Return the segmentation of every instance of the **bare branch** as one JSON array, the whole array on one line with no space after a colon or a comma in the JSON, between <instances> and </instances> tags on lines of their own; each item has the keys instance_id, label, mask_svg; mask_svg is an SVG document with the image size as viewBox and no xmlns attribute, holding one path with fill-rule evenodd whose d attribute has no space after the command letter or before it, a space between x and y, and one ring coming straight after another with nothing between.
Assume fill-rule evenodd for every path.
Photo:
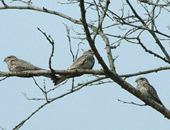
<instances>
[{"instance_id":1,"label":"bare branch","mask_svg":"<svg viewBox=\"0 0 170 130\"><path fill-rule=\"evenodd\" d=\"M70 52L73 58L73 63L75 61L75 57L73 52L72 49L71 43L70 32L71 28L69 28L65 23L64 25L66 29L67 34L67 38L69 43Z\"/></svg>"},{"instance_id":2,"label":"bare branch","mask_svg":"<svg viewBox=\"0 0 170 130\"><path fill-rule=\"evenodd\" d=\"M80 0L80 4L81 16L81 20L83 24L84 29L86 34L86 38L89 43L89 44L95 55L98 61L104 69L105 72L105 70L109 71L109 69L105 63L97 50L95 46L95 44L91 37L88 27L86 20L85 14L84 1L85 0Z\"/></svg>"},{"instance_id":3,"label":"bare branch","mask_svg":"<svg viewBox=\"0 0 170 130\"><path fill-rule=\"evenodd\" d=\"M17 130L24 125L25 122L27 121L35 114L45 106L49 103L47 102L42 105L37 109L33 112L32 112L30 116L29 116L17 125L11 130Z\"/></svg>"},{"instance_id":4,"label":"bare branch","mask_svg":"<svg viewBox=\"0 0 170 130\"><path fill-rule=\"evenodd\" d=\"M57 100L66 96L79 90L83 88L89 84L96 81L97 80L94 80L87 83L83 83L85 84L81 85L81 87L77 87L70 91L59 96L52 99L53 100L48 100L50 101L45 103L39 107L33 112L25 119L22 121L11 130L17 130L24 125L24 123L30 119L30 118L44 107L49 104Z\"/></svg>"},{"instance_id":5,"label":"bare branch","mask_svg":"<svg viewBox=\"0 0 170 130\"><path fill-rule=\"evenodd\" d=\"M161 113L166 117L169 119L170 119L170 112L169 110L165 108L153 101L148 99L142 95L142 94L137 91L136 90L134 87L117 75L115 72L111 72L104 62L103 60L98 53L94 44L94 42L91 38L90 34L86 20L85 14L84 1L85 0L80 0L81 17L81 20L83 24L84 30L86 34L86 37L88 41L90 46L95 54L96 57L104 70L105 74L114 81L121 86L121 87L129 92L143 101Z\"/></svg>"},{"instance_id":6,"label":"bare branch","mask_svg":"<svg viewBox=\"0 0 170 130\"><path fill-rule=\"evenodd\" d=\"M153 55L158 58L159 58L164 61L168 63L170 63L170 61L169 61L165 58L164 58L150 50L147 49L141 41L140 38L137 38L138 42L145 51Z\"/></svg>"},{"instance_id":7,"label":"bare branch","mask_svg":"<svg viewBox=\"0 0 170 130\"><path fill-rule=\"evenodd\" d=\"M27 94L22 92L22 93L27 100L42 101L46 100L46 98L31 98L27 96ZM52 100L54 98L48 98L48 101Z\"/></svg>"},{"instance_id":8,"label":"bare branch","mask_svg":"<svg viewBox=\"0 0 170 130\"><path fill-rule=\"evenodd\" d=\"M125 104L130 104L140 106L146 106L146 104L138 104L131 101L132 102L127 102L119 99L117 100Z\"/></svg>"},{"instance_id":9,"label":"bare branch","mask_svg":"<svg viewBox=\"0 0 170 130\"><path fill-rule=\"evenodd\" d=\"M155 40L155 41L160 48L161 50L164 54L169 62L170 62L170 56L169 55L161 43L159 39L155 33L149 29L148 30L151 35L152 35ZM127 3L136 17L140 20L144 27L148 28L146 24L143 20L137 13L133 7L130 3L129 0L126 0Z\"/></svg>"},{"instance_id":10,"label":"bare branch","mask_svg":"<svg viewBox=\"0 0 170 130\"><path fill-rule=\"evenodd\" d=\"M96 32L93 38L93 41L95 41L95 39L98 33L99 33L99 34L103 39L106 45L107 56L108 58L111 70L111 71L115 71L114 62L114 60L112 56L111 48L110 43L108 38L104 33L102 29L102 25L105 17L106 15L107 10L108 12L109 3L110 5L110 0L106 0L106 2L105 7L102 8L103 12L102 11L102 16L100 17L98 10L98 6L95 2L96 10L97 10L99 19L98 20L98 25L97 29L96 27L91 27L93 31L94 31ZM100 7L102 7L101 4ZM88 23L87 25L89 26Z\"/></svg>"},{"instance_id":11,"label":"bare branch","mask_svg":"<svg viewBox=\"0 0 170 130\"><path fill-rule=\"evenodd\" d=\"M8 76L5 77L1 79L0 78L0 82L8 78Z\"/></svg>"},{"instance_id":12,"label":"bare branch","mask_svg":"<svg viewBox=\"0 0 170 130\"><path fill-rule=\"evenodd\" d=\"M147 74L155 72L156 73L163 70L169 70L170 68L170 66L164 66L166 67L161 67L154 69L150 70L142 71L135 73L127 74L121 75L119 76L127 78L140 75Z\"/></svg>"},{"instance_id":13,"label":"bare branch","mask_svg":"<svg viewBox=\"0 0 170 130\"><path fill-rule=\"evenodd\" d=\"M163 4L158 4L157 2L155 3L151 2L153 1L145 0L137 0L143 3L145 3L149 5L152 5L158 7L165 7L170 6L170 2L168 1L167 3ZM164 2L165 2L165 1L164 0Z\"/></svg>"},{"instance_id":14,"label":"bare branch","mask_svg":"<svg viewBox=\"0 0 170 130\"><path fill-rule=\"evenodd\" d=\"M48 100L46 88L45 83L44 84L44 89L41 88L33 76L32 78L36 86L40 89L44 96L46 100L46 102L50 102Z\"/></svg>"},{"instance_id":15,"label":"bare branch","mask_svg":"<svg viewBox=\"0 0 170 130\"><path fill-rule=\"evenodd\" d=\"M31 71L15 72L0 72L0 77L4 77L5 76L9 77L13 76L24 77L41 76L50 75L51 73L51 71L46 70L42 70L40 71ZM105 75L104 71L102 70L68 70L70 71L66 70L54 70L55 74L73 75L91 74L96 75ZM118 75L121 77L125 77L127 78L136 76L144 74L154 73L154 72L156 73L160 71L167 70L169 70L170 68L170 66L163 66L165 67L161 67L153 69L142 71L136 73L132 73L128 74Z\"/></svg>"},{"instance_id":16,"label":"bare branch","mask_svg":"<svg viewBox=\"0 0 170 130\"><path fill-rule=\"evenodd\" d=\"M7 7L8 9L8 6L5 2L4 0L0 0L6 9Z\"/></svg>"},{"instance_id":17,"label":"bare branch","mask_svg":"<svg viewBox=\"0 0 170 130\"><path fill-rule=\"evenodd\" d=\"M65 80L65 81L51 89L48 90L47 93L52 92L56 89L60 87L61 86L62 86L67 83L68 80Z\"/></svg>"},{"instance_id":18,"label":"bare branch","mask_svg":"<svg viewBox=\"0 0 170 130\"><path fill-rule=\"evenodd\" d=\"M0 72L0 77L8 76L12 76L25 77L40 76L45 76L53 74L50 72L52 71L46 70L37 70L33 71L29 71L15 72ZM76 69L78 70L54 70L54 73L57 74L72 75L79 74L77 75L88 74L100 75L104 75L104 74L103 70L82 70Z\"/></svg>"},{"instance_id":19,"label":"bare branch","mask_svg":"<svg viewBox=\"0 0 170 130\"><path fill-rule=\"evenodd\" d=\"M32 6L32 1L30 0L26 1L22 0L12 0L12 2L16 2L16 1L29 5L27 6Z\"/></svg>"},{"instance_id":20,"label":"bare branch","mask_svg":"<svg viewBox=\"0 0 170 130\"><path fill-rule=\"evenodd\" d=\"M46 36L48 35L39 28L37 28L46 38L51 45L52 45L52 49L51 54L49 60L49 67L52 73L53 71L53 70L51 66L51 60L53 56L54 52L54 41L50 35Z\"/></svg>"}]
</instances>

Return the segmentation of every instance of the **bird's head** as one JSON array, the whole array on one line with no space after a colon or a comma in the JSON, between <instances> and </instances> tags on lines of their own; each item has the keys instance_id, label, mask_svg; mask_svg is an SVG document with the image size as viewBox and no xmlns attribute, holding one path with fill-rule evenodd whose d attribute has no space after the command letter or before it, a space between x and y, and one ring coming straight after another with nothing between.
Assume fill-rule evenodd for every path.
<instances>
[{"instance_id":1,"label":"bird's head","mask_svg":"<svg viewBox=\"0 0 170 130\"><path fill-rule=\"evenodd\" d=\"M86 51L82 54L85 55L90 55L88 54L93 55L94 54L92 50L91 49Z\"/></svg>"},{"instance_id":2,"label":"bird's head","mask_svg":"<svg viewBox=\"0 0 170 130\"><path fill-rule=\"evenodd\" d=\"M18 58L12 55L11 56L7 56L4 60L5 63L6 61L6 63L12 60L16 60Z\"/></svg>"},{"instance_id":3,"label":"bird's head","mask_svg":"<svg viewBox=\"0 0 170 130\"><path fill-rule=\"evenodd\" d=\"M142 82L143 83L149 83L149 81L144 77L141 77L137 78L135 82L139 83L138 84Z\"/></svg>"}]
</instances>

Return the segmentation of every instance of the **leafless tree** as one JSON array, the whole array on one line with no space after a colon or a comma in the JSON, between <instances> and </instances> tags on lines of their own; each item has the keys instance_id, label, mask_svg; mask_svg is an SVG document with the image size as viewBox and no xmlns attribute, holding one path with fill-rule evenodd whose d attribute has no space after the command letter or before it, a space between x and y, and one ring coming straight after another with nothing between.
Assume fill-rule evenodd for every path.
<instances>
[{"instance_id":1,"label":"leafless tree","mask_svg":"<svg viewBox=\"0 0 170 130\"><path fill-rule=\"evenodd\" d=\"M12 0L21 2L25 4L25 6L11 6L10 3L7 3L3 0L1 0L2 6L0 7L0 11L3 10L13 9L38 11L41 12L46 13L63 18L83 28L83 32L75 32L78 37L73 37L83 41L87 40L90 47L94 53L97 60L101 66L101 70L72 70L68 71L62 70L54 70L51 66L51 61L54 51L54 41L52 37L43 31L39 27L38 29L46 38L48 42L52 45L52 51L51 55L49 59L49 71L43 70L42 71L20 72L16 73L12 72L0 72L0 77L6 77L1 80L5 80L7 76L8 77L17 76L21 77L44 76L48 74L62 74L66 75L75 74L79 75L84 74L92 74L95 78L87 82L77 84L76 86L74 83L74 77L73 80L72 89L68 92L54 98L48 98L48 93L55 90L60 86L65 84L65 82L47 91L45 84L43 88L39 85L34 78L35 85L39 87L43 94L44 94L45 98L30 98L25 94L23 95L29 100L45 100L46 102L37 109L29 116L18 124L12 129L17 129L21 127L28 120L41 109L48 104L56 100L65 96L73 93L81 89L85 86L89 85L93 85L104 84L110 82L116 82L119 86L138 98L159 112L163 115L168 119L170 119L170 111L165 107L161 105L153 100L149 99L135 89L136 88L126 81L125 79L144 74L154 73L155 72L169 70L170 68L169 66L161 66L157 68L153 68L144 71L138 70L139 72L120 75L116 70L115 62L118 56L113 57L113 53L122 43L131 44L135 46L140 46L147 55L151 55L155 58L157 58L165 63L170 64L170 58L169 53L167 49L170 40L170 36L168 32L162 31L157 20L164 12L170 12L170 2L158 0L154 1L150 0L140 0L134 1L124 0L120 1L122 4L121 12L120 10L118 14L114 10L110 5L111 0L92 0L88 2L83 0L69 0L65 3L63 2L58 4L73 4L78 5L80 9L81 19L75 19L66 14L59 12L43 7L42 8L33 6L34 1ZM107 56L108 64L104 61L101 53L97 48L97 43L95 42L97 38L100 38L104 41L102 41L105 45L104 49ZM149 47L145 40L143 40L144 35L148 35L148 39L152 39L154 46L157 46L162 54L157 53L155 50ZM71 46L71 38L69 34L70 29L66 26L68 39L70 47L70 51L75 61L76 58L78 56L73 54ZM90 20L88 16L88 12L92 12L97 15ZM108 30L118 30L122 33L118 34L114 31L110 34ZM139 6L142 11L138 10L135 5ZM136 103L131 102L132 105ZM107 24L104 22L107 21ZM166 28L169 30L169 27ZM123 101L121 102L128 103ZM108 79L107 81L104 79Z\"/></svg>"}]
</instances>

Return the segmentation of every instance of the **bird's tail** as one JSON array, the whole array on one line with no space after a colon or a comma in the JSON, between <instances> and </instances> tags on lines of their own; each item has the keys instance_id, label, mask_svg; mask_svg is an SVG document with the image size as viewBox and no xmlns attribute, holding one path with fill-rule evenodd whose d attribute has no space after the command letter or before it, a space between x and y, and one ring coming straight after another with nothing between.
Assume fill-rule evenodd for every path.
<instances>
[{"instance_id":1,"label":"bird's tail","mask_svg":"<svg viewBox=\"0 0 170 130\"><path fill-rule=\"evenodd\" d=\"M159 98L154 98L155 101L165 107Z\"/></svg>"},{"instance_id":2,"label":"bird's tail","mask_svg":"<svg viewBox=\"0 0 170 130\"><path fill-rule=\"evenodd\" d=\"M57 85L65 80L71 76L61 75L62 76L58 75L60 76L55 76L51 77L52 82L53 80L54 85Z\"/></svg>"}]
</instances>

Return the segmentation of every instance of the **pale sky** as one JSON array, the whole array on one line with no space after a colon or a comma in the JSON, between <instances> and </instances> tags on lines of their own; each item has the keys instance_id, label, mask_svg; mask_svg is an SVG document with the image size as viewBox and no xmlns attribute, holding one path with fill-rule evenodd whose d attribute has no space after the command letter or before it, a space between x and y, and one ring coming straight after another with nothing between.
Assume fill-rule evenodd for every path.
<instances>
[{"instance_id":1,"label":"pale sky","mask_svg":"<svg viewBox=\"0 0 170 130\"><path fill-rule=\"evenodd\" d=\"M46 106L28 120L20 130L102 130L169 130L170 124L167 118L155 110L148 106L142 107L122 103L117 100L119 99L130 102L140 103L144 103L132 95L113 82L114 83L92 86L87 86L79 91L58 100ZM44 69L48 69L48 61L51 51L51 46L42 34L36 29L39 27L48 34L52 36L55 42L55 52L52 61L53 68L57 70L64 70L72 64L72 57L69 51L69 44L64 23L78 32L82 32L82 26L77 25L57 16L40 12L21 10L0 10L0 53L0 71L8 71L6 63L3 61L6 56L14 55ZM42 104L46 101L30 101L25 98L22 93L26 93L29 98L43 98L43 95L31 78L26 78L10 77L0 83L0 101L1 105L0 110L0 127L10 130L27 117ZM162 66L167 66L169 65L151 55L146 53L139 46L124 42L120 46L117 50L113 50L113 56L120 56L115 60L116 69L119 74L124 74L133 73L150 69L158 68ZM168 108L170 108L169 96L170 89L169 70L160 72L144 75L156 89L159 96L164 105ZM34 3L35 6L43 7L63 13L78 20L80 19L79 6L77 5L61 5L55 0L53 2L46 0L42 0ZM49 97L55 97L71 89L71 79L63 86L62 86L50 94ZM101 38L97 38L96 45L104 60L108 63L105 50L105 45ZM146 43L147 46L161 54L158 47L154 45L153 39L152 39L146 34L142 40ZM169 15L169 13L159 18L159 24L161 31L168 33L167 27L169 20L162 20ZM44 78L48 90L49 89L54 87L49 79L42 77L36 77L38 83L43 86ZM110 7L115 11L119 12L121 8L121 4L118 0L114 2L111 1ZM76 83L85 81L94 78L93 76L85 75L74 79ZM84 40L80 47L79 57L84 52L81 50L88 50L89 48L88 42ZM73 51L76 53L77 45L81 41L72 38ZM127 79L127 81L135 87L136 85L135 80L138 76ZM101 67L96 59L94 69L101 69ZM94 18L94 13L87 13L88 18ZM114 30L109 29L108 32L115 34ZM166 42L167 51L170 52L169 46ZM71 36L76 36L74 31L72 31ZM11 4L14 5L21 5L16 2ZM104 25L111 24L107 20ZM110 42L115 42L116 40L112 38ZM116 30L116 34L122 33Z\"/></svg>"}]
</instances>

